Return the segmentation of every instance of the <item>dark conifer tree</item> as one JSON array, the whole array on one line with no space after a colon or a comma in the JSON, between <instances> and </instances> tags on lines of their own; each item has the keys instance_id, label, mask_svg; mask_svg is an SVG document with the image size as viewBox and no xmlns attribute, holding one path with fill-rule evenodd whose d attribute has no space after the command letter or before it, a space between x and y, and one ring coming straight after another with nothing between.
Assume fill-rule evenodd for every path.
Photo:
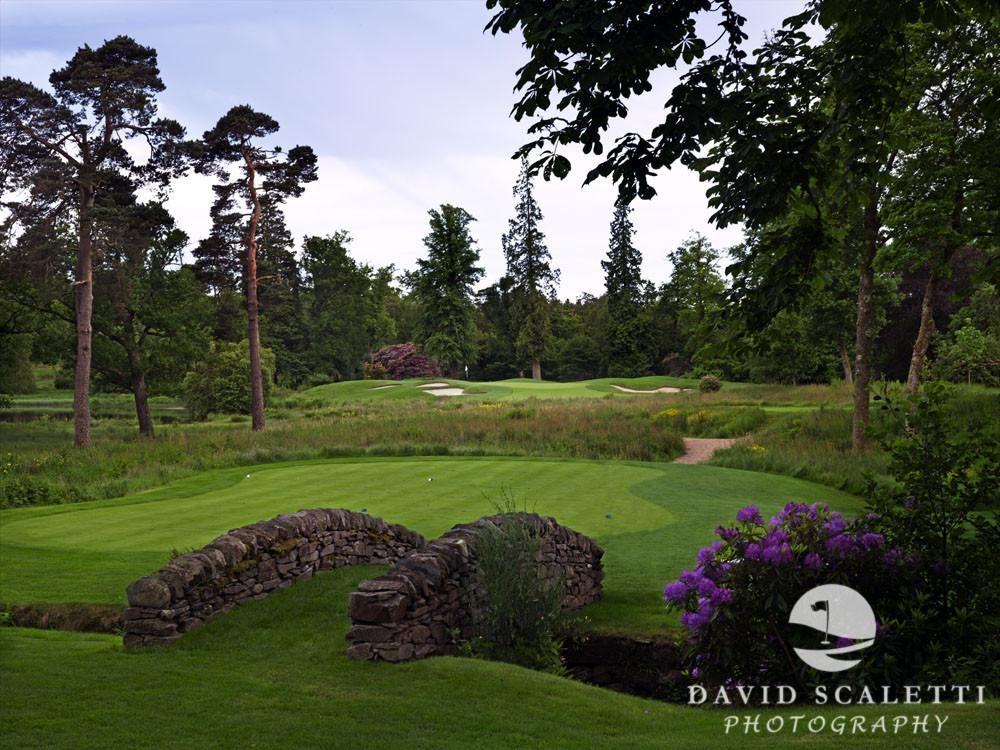
<instances>
[{"instance_id":1,"label":"dark conifer tree","mask_svg":"<svg viewBox=\"0 0 1000 750\"><path fill-rule=\"evenodd\" d=\"M243 255L250 367L252 427L256 432L265 428L263 377L261 363L260 324L258 290L258 244L263 202L269 200L276 206L288 198L300 196L306 183L317 180L316 158L310 146L296 146L285 152L279 147L266 147L261 141L279 130L279 124L268 115L254 110L248 105L234 106L211 130L205 133L198 149L198 170L217 178L216 193L218 197L212 212L216 225L229 225L233 216L246 217L242 248Z\"/></svg>"},{"instance_id":2,"label":"dark conifer tree","mask_svg":"<svg viewBox=\"0 0 1000 750\"><path fill-rule=\"evenodd\" d=\"M410 276L410 282L423 311L421 335L425 351L453 375L457 374L462 366L470 363L475 355L477 334L473 301L474 287L485 271L478 264L479 250L469 231L469 224L476 219L460 207L444 204L439 209L430 210L430 233L423 239L428 251L427 257L418 260L418 269Z\"/></svg>"},{"instance_id":3,"label":"dark conifer tree","mask_svg":"<svg viewBox=\"0 0 1000 750\"><path fill-rule=\"evenodd\" d=\"M642 328L643 284L641 273L642 255L632 242L634 229L630 218L631 208L623 202L617 202L610 230L610 244L607 259L601 262L605 273L608 317L607 330L608 364L608 375L612 377L642 375L648 368L649 362L642 350L643 333Z\"/></svg>"},{"instance_id":4,"label":"dark conifer tree","mask_svg":"<svg viewBox=\"0 0 1000 750\"><path fill-rule=\"evenodd\" d=\"M523 358L531 362L532 379L541 379L541 360L550 346L551 332L549 304L555 293L555 285L558 280L558 271L551 268L551 258L540 226L543 216L534 196L532 180L527 160L523 159L519 176L513 190L515 198L515 216L509 222L508 232L501 239L507 263L507 275L512 279L514 302L514 326L517 352Z\"/></svg>"},{"instance_id":5,"label":"dark conifer tree","mask_svg":"<svg viewBox=\"0 0 1000 750\"><path fill-rule=\"evenodd\" d=\"M143 184L164 183L183 169L180 145L185 130L174 120L157 118L156 96L165 88L159 76L156 51L120 35L96 48L82 46L64 67L51 73L52 94L26 82L7 77L0 80L0 195L23 193L28 197L5 204L12 212L7 226L19 225L25 239L33 237L35 227L71 221L76 234L74 282L76 342L74 393L75 441L78 447L90 445L90 416L89 393L92 354L93 276L95 206L106 184L128 179L136 188ZM146 158L135 160L126 145L135 143Z\"/></svg>"}]
</instances>

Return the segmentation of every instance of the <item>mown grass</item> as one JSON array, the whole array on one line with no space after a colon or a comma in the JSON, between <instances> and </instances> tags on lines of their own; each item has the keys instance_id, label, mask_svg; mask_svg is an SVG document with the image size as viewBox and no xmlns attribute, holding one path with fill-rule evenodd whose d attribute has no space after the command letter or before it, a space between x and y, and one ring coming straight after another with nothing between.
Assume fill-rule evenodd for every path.
<instances>
[{"instance_id":1,"label":"mown grass","mask_svg":"<svg viewBox=\"0 0 1000 750\"><path fill-rule=\"evenodd\" d=\"M724 734L723 719L728 713L759 713L755 710L696 709L642 699L499 663L445 656L401 665L350 661L344 657L347 595L360 580L378 574L379 568L365 567L332 571L227 614L192 633L169 649L125 653L114 636L0 628L0 735L5 746L15 748L154 748L265 748L298 747L386 749L393 748L697 748L852 747L997 748L995 728L1000 717L999 704L784 709L758 711L764 719L776 714L865 716L936 713L950 716L942 734L882 736Z\"/></svg>"},{"instance_id":2,"label":"mown grass","mask_svg":"<svg viewBox=\"0 0 1000 750\"><path fill-rule=\"evenodd\" d=\"M0 511L0 601L19 603L70 602L123 604L125 587L135 578L153 572L167 561L172 550L196 549L233 527L308 507L347 507L403 524L433 539L451 526L494 512L493 503L504 489L535 512L556 517L561 523L591 536L605 547L605 598L585 611L593 628L640 633L665 633L676 621L665 612L661 594L663 584L694 563L697 548L712 541L714 527L735 517L738 507L756 502L765 513L776 512L786 501L824 501L848 513L860 510L860 500L828 488L788 478L711 467L612 461L476 458L377 458L320 461L219 470L199 475L163 488L123 498L78 504Z\"/></svg>"}]
</instances>

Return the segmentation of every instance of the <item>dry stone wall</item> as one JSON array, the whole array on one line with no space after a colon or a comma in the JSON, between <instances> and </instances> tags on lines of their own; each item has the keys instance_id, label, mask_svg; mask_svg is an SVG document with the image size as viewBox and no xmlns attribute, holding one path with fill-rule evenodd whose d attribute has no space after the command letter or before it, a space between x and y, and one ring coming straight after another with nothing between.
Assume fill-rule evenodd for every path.
<instances>
[{"instance_id":1,"label":"dry stone wall","mask_svg":"<svg viewBox=\"0 0 1000 750\"><path fill-rule=\"evenodd\" d=\"M427 547L427 541L416 532L368 515L339 509L314 509L301 511L236 529L218 538L200 550L177 556L155 574L138 579L127 588L128 605L124 615L124 643L128 648L169 644L191 629L247 600L258 599L322 570L354 564L392 564L407 554Z\"/></svg>"},{"instance_id":2,"label":"dry stone wall","mask_svg":"<svg viewBox=\"0 0 1000 750\"><path fill-rule=\"evenodd\" d=\"M353 658L401 661L454 652L456 639L463 640L476 636L486 599L478 575L475 551L478 535L486 524L496 523L497 516L483 518L470 524L457 526L427 546L401 559L385 576L362 582L350 596L348 612L353 624L348 633L348 655ZM604 551L588 537L560 525L553 518L521 513L524 521L536 527L542 539L542 565L563 576L566 584L563 608L577 609L600 598L603 575L602 560Z\"/></svg>"}]
</instances>

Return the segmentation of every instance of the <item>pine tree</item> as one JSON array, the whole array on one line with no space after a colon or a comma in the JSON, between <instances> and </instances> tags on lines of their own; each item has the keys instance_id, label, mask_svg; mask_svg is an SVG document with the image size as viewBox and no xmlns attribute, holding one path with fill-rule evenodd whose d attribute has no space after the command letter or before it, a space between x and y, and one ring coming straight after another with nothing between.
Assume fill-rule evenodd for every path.
<instances>
[{"instance_id":1,"label":"pine tree","mask_svg":"<svg viewBox=\"0 0 1000 750\"><path fill-rule=\"evenodd\" d=\"M514 300L514 325L518 355L531 361L532 379L541 380L541 359L549 348L551 340L551 326L549 318L549 301L554 295L559 273L551 268L551 258L539 225L543 217L533 194L533 186L527 160L523 159L520 173L513 190L515 198L515 217L510 220L508 231L501 239L507 263L507 275L512 279Z\"/></svg>"},{"instance_id":2,"label":"pine tree","mask_svg":"<svg viewBox=\"0 0 1000 750\"><path fill-rule=\"evenodd\" d=\"M259 231L264 203L269 200L274 204L302 194L305 183L317 180L316 156L309 146L296 146L285 152L279 147L267 148L260 142L278 131L280 125L267 114L257 112L247 105L232 107L203 138L198 145L198 171L214 176L218 181L214 188L217 198L212 210L215 227L229 235L234 227L244 227L242 242L250 365L252 427L255 432L265 428L263 375L261 361L260 325L258 290L258 255Z\"/></svg>"},{"instance_id":3,"label":"pine tree","mask_svg":"<svg viewBox=\"0 0 1000 750\"><path fill-rule=\"evenodd\" d=\"M476 220L462 208L443 203L439 210L430 210L430 233L423 239L428 251L428 257L418 260L418 269L411 277L411 283L423 310L421 337L426 351L452 374L456 374L462 365L468 365L475 356L477 335L473 299L474 285L483 276L484 270L478 265L479 251L469 231L469 224Z\"/></svg>"},{"instance_id":4,"label":"pine tree","mask_svg":"<svg viewBox=\"0 0 1000 750\"><path fill-rule=\"evenodd\" d=\"M642 324L643 282L641 276L642 253L631 243L634 230L630 217L631 207L623 202L617 202L610 230L610 244L607 260L601 262L605 273L608 313L607 335L608 357L608 375L612 377L642 375L648 368L648 361L642 350Z\"/></svg>"}]
</instances>

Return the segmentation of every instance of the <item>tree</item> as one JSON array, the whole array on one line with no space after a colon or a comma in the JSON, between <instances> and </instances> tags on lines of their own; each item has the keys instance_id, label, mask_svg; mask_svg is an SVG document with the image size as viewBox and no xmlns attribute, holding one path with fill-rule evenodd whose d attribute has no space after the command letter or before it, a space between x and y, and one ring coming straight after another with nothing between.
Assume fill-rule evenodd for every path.
<instances>
[{"instance_id":1,"label":"tree","mask_svg":"<svg viewBox=\"0 0 1000 750\"><path fill-rule=\"evenodd\" d=\"M311 370L335 380L361 377L365 357L374 349L375 333L371 323L380 319L376 306L376 297L372 292L372 269L355 261L349 254L350 236L345 230L326 237L306 237L303 246L302 266L304 273L303 287L309 343L306 358Z\"/></svg>"},{"instance_id":2,"label":"tree","mask_svg":"<svg viewBox=\"0 0 1000 750\"><path fill-rule=\"evenodd\" d=\"M582 145L584 153L603 154L603 138L613 119L628 115L627 98L651 91L650 74L659 68L694 63L666 100L664 120L646 137L632 132L619 138L614 148L588 174L586 182L609 175L618 183L621 200L654 196L649 178L678 161L697 168L713 185L708 192L718 226L742 221L752 232L783 216L794 216L786 257L766 289L758 290L779 310L802 279L810 276L813 259L849 233L856 251L858 279L852 440L857 449L866 446L874 321L875 258L883 244L883 188L897 156L890 136L893 119L907 107L905 28L923 19L944 30L959 23L964 9L985 7L973 2L944 3L934 0L869 5L860 14L852 2L821 0L789 19L748 64L743 46L745 19L736 12L734 2L677 4L609 3L605 0L544 4L488 0L487 7L499 9L486 27L495 34L521 27L530 58L520 69L516 89L523 94L512 110L516 120L543 114L555 106L561 116L541 116L528 130L538 136L517 151L522 156L542 150L531 169L564 178L572 166L562 151L570 144ZM704 56L711 45L698 34L697 15L717 10L726 43L720 52ZM828 34L816 44L806 27L816 21ZM831 227L832 205L836 204L842 221Z\"/></svg>"},{"instance_id":3,"label":"tree","mask_svg":"<svg viewBox=\"0 0 1000 750\"><path fill-rule=\"evenodd\" d=\"M605 274L608 314L607 344L608 348L608 375L612 377L642 375L647 369L649 364L641 350L641 314L643 291L641 269L642 257L640 251L632 244L634 229L630 218L631 208L626 204L618 202L616 206L611 224L608 256L602 263Z\"/></svg>"},{"instance_id":4,"label":"tree","mask_svg":"<svg viewBox=\"0 0 1000 750\"><path fill-rule=\"evenodd\" d=\"M903 151L892 176L886 222L893 236L893 251L902 257L898 263L926 269L918 330L914 340L907 379L907 390L912 394L918 388L934 327L937 291L951 271L951 262L962 248L986 241L996 245L995 184L1000 178L995 154L1000 150L1000 139L995 123L995 94L1000 84L1000 24L989 20L980 23L970 21L942 33L926 25L915 25L908 33L913 50L909 73L920 96L916 104L900 118L897 127Z\"/></svg>"},{"instance_id":5,"label":"tree","mask_svg":"<svg viewBox=\"0 0 1000 750\"><path fill-rule=\"evenodd\" d=\"M265 428L263 375L262 371L258 290L258 244L263 201L267 200L276 207L289 198L303 194L305 184L317 179L317 158L309 146L296 146L285 152L279 147L268 148L260 142L279 130L279 124L267 114L257 112L247 105L238 105L229 110L210 131L206 131L197 150L197 171L216 177L218 181L214 188L217 198L212 212L216 225L243 227L243 252L250 372L252 429L259 432Z\"/></svg>"},{"instance_id":6,"label":"tree","mask_svg":"<svg viewBox=\"0 0 1000 750\"><path fill-rule=\"evenodd\" d=\"M554 296L559 273L551 268L551 258L539 225L543 217L534 195L531 175L527 160L523 158L519 176L513 190L515 198L515 216L509 222L508 232L503 235L502 244L507 262L507 275L512 281L514 324L517 353L531 362L532 379L541 379L541 361L550 343L551 335L547 301Z\"/></svg>"},{"instance_id":7,"label":"tree","mask_svg":"<svg viewBox=\"0 0 1000 750\"><path fill-rule=\"evenodd\" d=\"M93 365L100 379L113 386L132 392L140 435L153 438L154 428L148 398L153 388L176 390L189 368L205 350L209 342L205 323L209 302L202 292L190 268L180 267L181 254L188 237L177 228L168 212L158 203L118 205L105 214L99 201L95 215L95 247L98 251L94 272L95 302L93 320L95 331Z\"/></svg>"},{"instance_id":8,"label":"tree","mask_svg":"<svg viewBox=\"0 0 1000 750\"><path fill-rule=\"evenodd\" d=\"M164 183L183 168L182 150L178 146L185 131L176 121L157 117L156 95L164 89L157 66L156 50L140 45L127 36L117 36L95 49L83 45L64 67L50 74L51 94L28 83L7 76L0 83L0 195L25 190L28 199L10 204L12 215L8 228L13 224L47 226L71 214L77 235L74 279L76 343L74 390L74 425L76 446L87 446L91 442L89 397L92 345L94 205L108 180L127 179L136 184ZM148 148L146 161L138 160L129 149L141 150L144 143Z\"/></svg>"},{"instance_id":9,"label":"tree","mask_svg":"<svg viewBox=\"0 0 1000 750\"><path fill-rule=\"evenodd\" d=\"M428 252L427 258L417 259L418 269L409 276L409 282L418 301L422 306L421 337L424 349L452 375L457 374L462 365L467 365L475 356L477 335L473 302L474 286L485 272L478 264L479 251L469 231L469 224L476 220L464 209L444 203L439 209L430 210L430 233L423 239Z\"/></svg>"}]
</instances>

